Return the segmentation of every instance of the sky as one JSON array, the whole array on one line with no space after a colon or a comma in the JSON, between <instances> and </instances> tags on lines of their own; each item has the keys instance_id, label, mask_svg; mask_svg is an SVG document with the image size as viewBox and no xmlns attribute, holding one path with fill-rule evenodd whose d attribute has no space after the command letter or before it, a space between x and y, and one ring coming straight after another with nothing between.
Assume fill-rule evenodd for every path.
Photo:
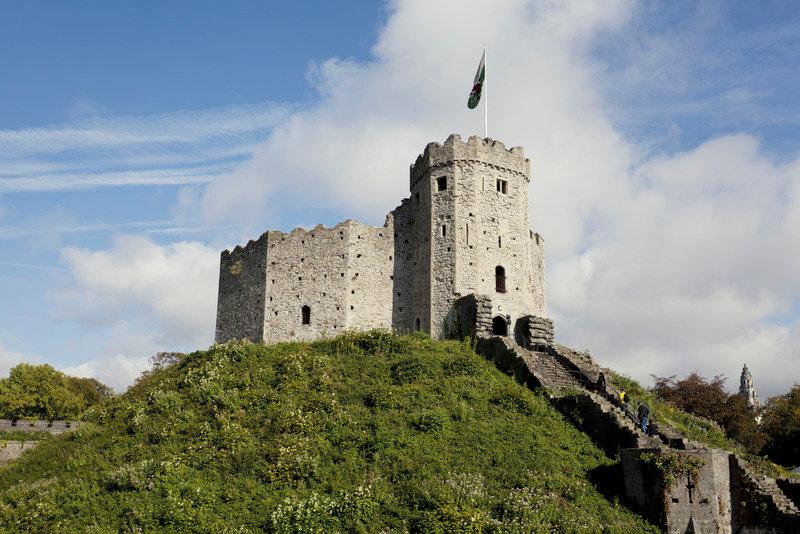
<instances>
[{"instance_id":1,"label":"sky","mask_svg":"<svg viewBox=\"0 0 800 534\"><path fill-rule=\"evenodd\" d=\"M531 224L546 240L548 306L560 342L590 351L599 362L648 383L650 375L724 374L733 389L746 362L763 397L784 392L800 377L800 57L800 4L790 1L747 2L498 0L493 2L417 0L326 2L0 2L0 376L19 361L45 362L74 375L95 376L122 392L160 351L202 349L213 342L219 252L273 228L284 230L352 218L377 226L407 193L407 169L428 142L482 133L482 110L468 111L466 101L484 41L488 47L489 136L523 148L532 162Z\"/></svg>"}]
</instances>

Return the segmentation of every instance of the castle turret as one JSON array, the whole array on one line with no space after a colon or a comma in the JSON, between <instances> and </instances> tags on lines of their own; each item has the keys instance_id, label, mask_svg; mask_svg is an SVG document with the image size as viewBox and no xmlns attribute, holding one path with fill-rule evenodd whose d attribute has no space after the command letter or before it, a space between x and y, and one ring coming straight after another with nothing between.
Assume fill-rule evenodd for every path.
<instances>
[{"instance_id":1,"label":"castle turret","mask_svg":"<svg viewBox=\"0 0 800 534\"><path fill-rule=\"evenodd\" d=\"M434 337L444 337L448 312L456 298L469 294L491 295L493 317L505 319L508 331L512 330L514 321L525 315L545 316L543 239L529 227L528 190L530 179L530 163L519 146L508 150L501 142L472 136L465 144L458 135L451 135L444 144L430 143L410 168L411 203L396 209L396 229L406 228L415 249L403 256L412 259L408 269L415 279L408 288L413 292L413 317L409 313L403 321L408 327L428 331Z\"/></svg>"},{"instance_id":2,"label":"castle turret","mask_svg":"<svg viewBox=\"0 0 800 534\"><path fill-rule=\"evenodd\" d=\"M760 408L760 404L756 389L750 372L746 364L743 367L740 379L739 395L745 398L749 409L754 412L758 412Z\"/></svg>"}]
</instances>

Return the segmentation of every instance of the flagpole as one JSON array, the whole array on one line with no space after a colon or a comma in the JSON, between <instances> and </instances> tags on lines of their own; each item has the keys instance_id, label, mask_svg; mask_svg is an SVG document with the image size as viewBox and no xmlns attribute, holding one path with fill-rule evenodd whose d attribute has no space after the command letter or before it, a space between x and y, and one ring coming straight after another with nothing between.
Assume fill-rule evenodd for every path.
<instances>
[{"instance_id":1,"label":"flagpole","mask_svg":"<svg viewBox=\"0 0 800 534\"><path fill-rule=\"evenodd\" d=\"M484 137L488 139L488 91L486 75L484 75ZM486 43L484 43L484 73L485 71L487 62L486 59Z\"/></svg>"}]
</instances>

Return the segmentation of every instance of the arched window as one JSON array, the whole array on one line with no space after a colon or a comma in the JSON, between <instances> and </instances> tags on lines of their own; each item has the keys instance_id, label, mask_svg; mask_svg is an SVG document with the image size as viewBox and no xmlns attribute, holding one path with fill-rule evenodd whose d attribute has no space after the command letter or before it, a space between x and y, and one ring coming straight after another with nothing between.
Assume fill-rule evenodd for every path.
<instances>
[{"instance_id":1,"label":"arched window","mask_svg":"<svg viewBox=\"0 0 800 534\"><path fill-rule=\"evenodd\" d=\"M501 316L497 316L492 319L492 335L507 336L508 334L508 324L505 317Z\"/></svg>"},{"instance_id":2,"label":"arched window","mask_svg":"<svg viewBox=\"0 0 800 534\"><path fill-rule=\"evenodd\" d=\"M311 310L309 306L305 305L304 305L301 310L302 318L302 324L306 325L310 324L311 314Z\"/></svg>"},{"instance_id":3,"label":"arched window","mask_svg":"<svg viewBox=\"0 0 800 534\"><path fill-rule=\"evenodd\" d=\"M504 267L500 266L496 266L495 271L496 291L500 293L506 293L505 275L505 271Z\"/></svg>"}]
</instances>

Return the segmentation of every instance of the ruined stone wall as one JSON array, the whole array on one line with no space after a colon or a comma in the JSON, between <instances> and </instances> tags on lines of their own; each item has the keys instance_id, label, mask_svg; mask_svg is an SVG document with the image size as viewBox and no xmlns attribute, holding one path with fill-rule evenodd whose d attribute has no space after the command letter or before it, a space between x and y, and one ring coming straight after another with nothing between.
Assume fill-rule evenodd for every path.
<instances>
[{"instance_id":1,"label":"ruined stone wall","mask_svg":"<svg viewBox=\"0 0 800 534\"><path fill-rule=\"evenodd\" d=\"M737 532L769 532L769 530L758 530L758 527L778 527L772 532L800 532L800 510L781 490L775 480L765 476L755 474L745 460L735 455L730 455L730 466L731 496L736 505L733 515L733 525Z\"/></svg>"},{"instance_id":2,"label":"ruined stone wall","mask_svg":"<svg viewBox=\"0 0 800 534\"><path fill-rule=\"evenodd\" d=\"M775 481L786 497L790 499L797 508L800 509L800 479L780 479Z\"/></svg>"},{"instance_id":3,"label":"ruined stone wall","mask_svg":"<svg viewBox=\"0 0 800 534\"><path fill-rule=\"evenodd\" d=\"M35 420L18 420L0 419L0 431L44 432L47 432L55 435L70 430L74 430L80 426L80 422L76 421L57 421Z\"/></svg>"},{"instance_id":4,"label":"ruined stone wall","mask_svg":"<svg viewBox=\"0 0 800 534\"><path fill-rule=\"evenodd\" d=\"M255 342L264 339L264 308L266 289L266 268L269 233L265 233L258 240L248 242L245 247L237 246L232 251L225 250L221 254L215 341L223 342L233 339L248 339Z\"/></svg>"},{"instance_id":5,"label":"ruined stone wall","mask_svg":"<svg viewBox=\"0 0 800 534\"><path fill-rule=\"evenodd\" d=\"M620 451L626 495L649 517L660 524L668 534L682 534L686 532L728 534L732 532L731 510L732 506L728 463L730 455L725 451L714 449L683 451L639 448ZM666 453L683 455L698 458L702 464L695 473L672 473L673 481L669 484L662 473L656 469L652 463L642 461L641 456L645 454L661 455Z\"/></svg>"},{"instance_id":6,"label":"ruined stone wall","mask_svg":"<svg viewBox=\"0 0 800 534\"><path fill-rule=\"evenodd\" d=\"M36 446L38 442L32 441L0 441L0 466L1 466L20 457L24 451L28 450Z\"/></svg>"},{"instance_id":7,"label":"ruined stone wall","mask_svg":"<svg viewBox=\"0 0 800 534\"><path fill-rule=\"evenodd\" d=\"M263 339L268 342L287 340L309 340L325 336L331 336L346 329L350 298L349 292L350 276L348 265L348 255L351 239L351 221L346 221L331 228L325 228L321 224L310 230L298 228L286 233L275 231L269 231L268 261L266 268L266 292L264 334ZM302 324L302 306L310 306L310 324Z\"/></svg>"},{"instance_id":8,"label":"ruined stone wall","mask_svg":"<svg viewBox=\"0 0 800 534\"><path fill-rule=\"evenodd\" d=\"M486 296L470 294L457 300L452 311L452 329L448 333L448 337L456 339L487 337L491 335L492 322L491 311L492 307L490 298Z\"/></svg>"},{"instance_id":9,"label":"ruined stone wall","mask_svg":"<svg viewBox=\"0 0 800 534\"><path fill-rule=\"evenodd\" d=\"M394 241L393 290L393 296L392 323L396 331L403 333L412 332L415 328L415 319L422 316L422 306L418 300L424 293L424 289L420 285L427 287L429 280L427 273L423 274L417 260L416 232L414 216L416 212L414 204L419 201L412 197L403 200L401 204L390 215L392 220Z\"/></svg>"},{"instance_id":10,"label":"ruined stone wall","mask_svg":"<svg viewBox=\"0 0 800 534\"><path fill-rule=\"evenodd\" d=\"M388 217L385 226L376 228L355 222L350 222L348 252L347 277L349 294L346 294L348 300L346 328L350 329L363 330L377 328L391 330L393 323L394 258L393 217Z\"/></svg>"}]
</instances>

